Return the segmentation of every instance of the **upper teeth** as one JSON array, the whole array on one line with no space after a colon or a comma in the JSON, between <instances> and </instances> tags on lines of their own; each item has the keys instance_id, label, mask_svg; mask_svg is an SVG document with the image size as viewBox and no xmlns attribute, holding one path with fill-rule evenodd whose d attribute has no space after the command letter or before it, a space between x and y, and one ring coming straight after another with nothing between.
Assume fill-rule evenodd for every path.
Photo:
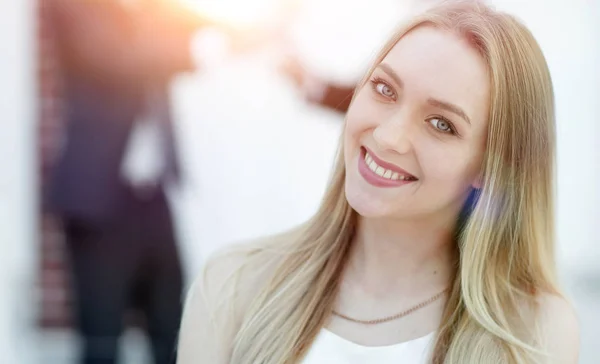
<instances>
[{"instance_id":1,"label":"upper teeth","mask_svg":"<svg viewBox=\"0 0 600 364\"><path fill-rule=\"evenodd\" d=\"M369 154L370 153L365 153L365 161L367 165L373 172L382 177L387 179L396 180L409 180L413 177L408 175L403 175L388 169L386 169L378 165Z\"/></svg>"}]
</instances>

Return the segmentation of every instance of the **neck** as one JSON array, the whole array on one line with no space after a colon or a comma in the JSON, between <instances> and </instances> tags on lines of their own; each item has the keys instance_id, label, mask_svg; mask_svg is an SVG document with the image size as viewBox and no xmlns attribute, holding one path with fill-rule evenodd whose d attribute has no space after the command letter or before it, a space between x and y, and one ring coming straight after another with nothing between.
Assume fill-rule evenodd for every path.
<instances>
[{"instance_id":1,"label":"neck","mask_svg":"<svg viewBox=\"0 0 600 364\"><path fill-rule=\"evenodd\" d=\"M412 292L432 291L441 291L447 287L454 273L456 251L453 239L454 224L444 223L431 224L431 220L403 220L381 219L359 217L356 233L353 239L349 262L346 271L347 280L377 295L382 294L386 295L398 292L405 294Z\"/></svg>"}]
</instances>

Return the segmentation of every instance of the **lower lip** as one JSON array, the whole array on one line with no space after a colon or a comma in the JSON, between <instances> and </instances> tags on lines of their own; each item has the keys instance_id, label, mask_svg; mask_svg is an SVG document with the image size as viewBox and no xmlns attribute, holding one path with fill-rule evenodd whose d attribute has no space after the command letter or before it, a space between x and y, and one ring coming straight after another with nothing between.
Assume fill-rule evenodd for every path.
<instances>
[{"instance_id":1,"label":"lower lip","mask_svg":"<svg viewBox=\"0 0 600 364\"><path fill-rule=\"evenodd\" d=\"M388 179L378 175L370 169L366 163L365 158L366 150L362 147L358 164L358 168L359 172L364 179L370 184L377 187L397 187L411 183L416 182L413 180L394 180Z\"/></svg>"}]
</instances>

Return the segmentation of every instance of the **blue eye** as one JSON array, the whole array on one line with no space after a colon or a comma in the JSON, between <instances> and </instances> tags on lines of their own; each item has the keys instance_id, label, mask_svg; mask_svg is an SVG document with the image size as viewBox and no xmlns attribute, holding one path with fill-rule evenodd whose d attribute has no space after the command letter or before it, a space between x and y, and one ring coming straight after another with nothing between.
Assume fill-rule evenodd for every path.
<instances>
[{"instance_id":1,"label":"blue eye","mask_svg":"<svg viewBox=\"0 0 600 364\"><path fill-rule=\"evenodd\" d=\"M455 128L453 126L451 122L443 118L439 117L434 117L429 119L428 118L429 123L436 129L443 133L456 134Z\"/></svg>"},{"instance_id":2,"label":"blue eye","mask_svg":"<svg viewBox=\"0 0 600 364\"><path fill-rule=\"evenodd\" d=\"M376 88L377 92L378 92L384 96L389 97L393 97L394 93L388 85L382 83L378 83L376 86Z\"/></svg>"},{"instance_id":3,"label":"blue eye","mask_svg":"<svg viewBox=\"0 0 600 364\"><path fill-rule=\"evenodd\" d=\"M380 78L376 78L372 80L371 81L372 87L375 92L386 98L393 99L397 98L395 92L391 86Z\"/></svg>"}]
</instances>

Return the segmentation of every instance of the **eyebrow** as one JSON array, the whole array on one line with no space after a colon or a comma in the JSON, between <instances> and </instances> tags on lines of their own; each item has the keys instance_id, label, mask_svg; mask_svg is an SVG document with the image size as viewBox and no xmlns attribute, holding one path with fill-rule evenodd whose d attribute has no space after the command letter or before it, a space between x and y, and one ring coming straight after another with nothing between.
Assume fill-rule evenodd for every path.
<instances>
[{"instance_id":1,"label":"eyebrow","mask_svg":"<svg viewBox=\"0 0 600 364\"><path fill-rule=\"evenodd\" d=\"M431 98L429 98L428 101L429 104L435 107L446 110L455 114L462 118L471 126L471 122L469 118L465 112L459 107L453 104L439 100Z\"/></svg>"},{"instance_id":2,"label":"eyebrow","mask_svg":"<svg viewBox=\"0 0 600 364\"><path fill-rule=\"evenodd\" d=\"M381 69L387 74L397 83L400 88L404 88L404 83L398 75L388 64L384 63L380 63L377 67Z\"/></svg>"},{"instance_id":3,"label":"eyebrow","mask_svg":"<svg viewBox=\"0 0 600 364\"><path fill-rule=\"evenodd\" d=\"M459 107L451 103L442 101L437 99L429 98L428 103L433 106L453 113L464 119L470 126L471 124L470 119L464 111ZM393 70L391 66L385 63L380 63L377 68L379 68L382 70L396 82L401 89L405 86L403 82L397 73Z\"/></svg>"}]
</instances>

